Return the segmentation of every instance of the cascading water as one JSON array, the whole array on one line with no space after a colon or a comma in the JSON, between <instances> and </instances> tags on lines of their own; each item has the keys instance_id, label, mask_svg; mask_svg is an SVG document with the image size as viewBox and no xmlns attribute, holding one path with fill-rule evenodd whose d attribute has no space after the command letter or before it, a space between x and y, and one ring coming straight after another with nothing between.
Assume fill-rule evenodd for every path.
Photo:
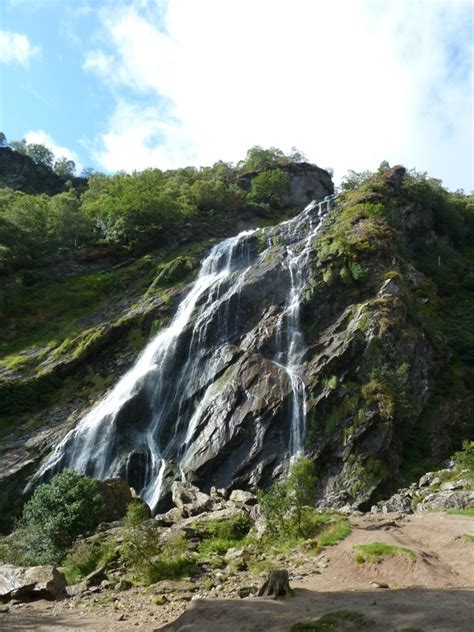
<instances>
[{"instance_id":1,"label":"cascading water","mask_svg":"<svg viewBox=\"0 0 474 632\"><path fill-rule=\"evenodd\" d=\"M329 196L321 203L312 202L295 220L290 220L281 224L282 241L286 243L287 263L291 282L289 295L283 311L279 317L278 328L279 345L281 350L276 359L286 371L290 380L292 391L290 449L290 455L294 456L302 451L306 429L305 425L306 417L305 383L301 375L302 365L302 357L305 350L303 333L300 326L300 309L307 283L307 265L309 256L311 252L311 243L318 231L323 217L330 209L330 205L335 196ZM302 242L293 243L304 230L308 234Z\"/></svg>"},{"instance_id":2,"label":"cascading water","mask_svg":"<svg viewBox=\"0 0 474 632\"><path fill-rule=\"evenodd\" d=\"M203 262L197 279L179 305L170 325L159 333L146 347L131 370L126 373L107 396L85 416L75 428L67 434L37 473L36 479L68 466L97 478L107 478L120 475L136 488L153 510L160 499L167 463L173 462L177 465L176 477L188 461L203 410L209 403L214 382L226 360L230 344L237 348L245 331L240 306L240 294L247 275L254 266L259 266L272 246L269 239L268 249L258 255L256 231L246 231L213 247ZM300 308L307 281L306 265L311 251L311 242L333 198L329 196L321 203L312 203L298 216L281 224L277 229L286 250L286 268L289 275L289 291L279 317L276 333L276 356L271 359L287 373L291 386L289 457L302 449L305 432L305 398L301 364L305 348L303 335L300 329Z\"/></svg>"}]
</instances>

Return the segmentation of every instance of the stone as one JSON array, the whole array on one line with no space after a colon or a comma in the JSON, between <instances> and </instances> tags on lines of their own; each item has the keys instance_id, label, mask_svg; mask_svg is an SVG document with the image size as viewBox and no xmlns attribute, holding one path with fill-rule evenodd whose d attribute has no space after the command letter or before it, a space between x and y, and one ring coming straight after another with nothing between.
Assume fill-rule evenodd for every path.
<instances>
[{"instance_id":1,"label":"stone","mask_svg":"<svg viewBox=\"0 0 474 632\"><path fill-rule=\"evenodd\" d=\"M244 547L240 548L229 548L224 556L226 561L228 562L244 560L248 560L250 557L250 551Z\"/></svg>"},{"instance_id":2,"label":"stone","mask_svg":"<svg viewBox=\"0 0 474 632\"><path fill-rule=\"evenodd\" d=\"M87 584L84 582L80 582L80 583L69 585L65 589L67 596L72 597L83 594L84 593L88 590Z\"/></svg>"},{"instance_id":3,"label":"stone","mask_svg":"<svg viewBox=\"0 0 474 632\"><path fill-rule=\"evenodd\" d=\"M233 490L230 495L229 499L237 504L250 505L257 505L257 497L252 493L247 491L239 490Z\"/></svg>"},{"instance_id":4,"label":"stone","mask_svg":"<svg viewBox=\"0 0 474 632\"><path fill-rule=\"evenodd\" d=\"M20 567L8 564L0 565L0 598L7 599L27 599L32 597L37 598L58 599L64 596L67 583L63 574L58 571L56 567L48 565L32 567Z\"/></svg>"},{"instance_id":5,"label":"stone","mask_svg":"<svg viewBox=\"0 0 474 632\"><path fill-rule=\"evenodd\" d=\"M130 589L133 585L130 581L124 578L120 578L115 587L117 591L125 591Z\"/></svg>"},{"instance_id":6,"label":"stone","mask_svg":"<svg viewBox=\"0 0 474 632\"><path fill-rule=\"evenodd\" d=\"M143 502L122 478L114 478L113 479L99 480L97 482L98 488L104 500L106 509L106 513L105 522L111 522L123 518L126 514L128 505L132 502L132 500L141 502L148 507L144 501ZM148 508L149 515L151 516L151 512Z\"/></svg>"},{"instance_id":7,"label":"stone","mask_svg":"<svg viewBox=\"0 0 474 632\"><path fill-rule=\"evenodd\" d=\"M168 527L180 521L184 517L182 509L177 507L173 507L167 512L163 514L157 514L154 519L159 526Z\"/></svg>"},{"instance_id":8,"label":"stone","mask_svg":"<svg viewBox=\"0 0 474 632\"><path fill-rule=\"evenodd\" d=\"M474 491L440 491L442 492L432 493L425 497L421 503L417 504L416 511L420 512L428 510L431 511L443 511L449 509L463 509L474 506Z\"/></svg>"},{"instance_id":9,"label":"stone","mask_svg":"<svg viewBox=\"0 0 474 632\"><path fill-rule=\"evenodd\" d=\"M194 516L212 508L212 502L210 496L202 492L195 486L188 482L174 481L171 486L172 500L176 507L186 516Z\"/></svg>"}]
</instances>

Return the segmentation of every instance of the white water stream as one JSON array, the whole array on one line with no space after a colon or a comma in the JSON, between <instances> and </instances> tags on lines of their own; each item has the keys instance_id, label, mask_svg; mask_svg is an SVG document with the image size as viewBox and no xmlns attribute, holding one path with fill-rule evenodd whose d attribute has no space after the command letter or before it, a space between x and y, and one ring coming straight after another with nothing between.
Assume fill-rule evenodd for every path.
<instances>
[{"instance_id":1,"label":"white water stream","mask_svg":"<svg viewBox=\"0 0 474 632\"><path fill-rule=\"evenodd\" d=\"M170 325L158 333L145 348L134 365L117 383L108 395L85 416L63 439L37 473L36 479L68 466L97 478L109 478L120 474L132 479L144 499L154 510L160 498L168 459L175 459L178 469L194 435L207 400L207 385L221 364L226 345L238 332L237 316L241 290L248 270L262 260L250 247L255 244L255 231L245 231L214 246L202 263L198 277L180 303ZM278 229L287 254L285 265L290 276L290 290L280 315L277 330L278 353L274 360L287 372L292 388L289 454L294 455L303 449L306 411L304 382L302 376L302 359L305 350L304 337L300 328L300 309L307 283L307 265L313 239L334 195L319 203L313 202L298 216L281 224ZM140 455L138 483L133 471L136 455ZM200 399L195 397L196 385L202 385L204 390Z\"/></svg>"}]
</instances>

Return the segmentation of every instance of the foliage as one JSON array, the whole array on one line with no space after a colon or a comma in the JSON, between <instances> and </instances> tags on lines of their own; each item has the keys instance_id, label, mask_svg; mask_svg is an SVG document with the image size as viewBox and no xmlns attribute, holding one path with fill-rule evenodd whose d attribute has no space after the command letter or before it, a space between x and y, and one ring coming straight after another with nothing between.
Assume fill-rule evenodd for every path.
<instances>
[{"instance_id":1,"label":"foliage","mask_svg":"<svg viewBox=\"0 0 474 632\"><path fill-rule=\"evenodd\" d=\"M465 516L467 517L474 518L474 506L473 506L462 509L453 509L447 510L447 513L450 514Z\"/></svg>"},{"instance_id":2,"label":"foliage","mask_svg":"<svg viewBox=\"0 0 474 632\"><path fill-rule=\"evenodd\" d=\"M463 443L462 450L456 452L454 456L455 461L458 469L467 471L466 474L470 479L474 479L474 441L464 441Z\"/></svg>"},{"instance_id":3,"label":"foliage","mask_svg":"<svg viewBox=\"0 0 474 632\"><path fill-rule=\"evenodd\" d=\"M373 543L362 545L357 545L353 548L360 552L356 559L357 563L362 564L366 562L377 562L386 557L393 557L399 554L405 555L411 559L416 559L416 553L410 549L381 542L371 542Z\"/></svg>"},{"instance_id":4,"label":"foliage","mask_svg":"<svg viewBox=\"0 0 474 632\"><path fill-rule=\"evenodd\" d=\"M120 550L120 557L132 579L144 585L148 585L164 579L176 579L188 574L194 566L194 561L189 553L184 539L175 540L167 544L159 544L158 539L158 533L155 522L151 520L142 520L134 508L130 508L127 517L129 525L124 532L124 538Z\"/></svg>"},{"instance_id":5,"label":"foliage","mask_svg":"<svg viewBox=\"0 0 474 632\"><path fill-rule=\"evenodd\" d=\"M138 500L133 500L128 506L126 515L124 518L124 527L132 529L142 524L149 519L149 510L147 506L142 502Z\"/></svg>"},{"instance_id":6,"label":"foliage","mask_svg":"<svg viewBox=\"0 0 474 632\"><path fill-rule=\"evenodd\" d=\"M353 170L349 170L346 175L342 178L341 185L342 190L353 190L359 187L363 184L373 175L372 172L368 171L357 172Z\"/></svg>"},{"instance_id":7,"label":"foliage","mask_svg":"<svg viewBox=\"0 0 474 632\"><path fill-rule=\"evenodd\" d=\"M24 554L31 564L53 563L61 561L67 550L78 536L94 529L105 516L105 507L103 498L99 492L96 481L71 470L66 470L54 476L49 484L43 484L37 487L30 500L26 503L19 525L29 543L29 550Z\"/></svg>"},{"instance_id":8,"label":"foliage","mask_svg":"<svg viewBox=\"0 0 474 632\"><path fill-rule=\"evenodd\" d=\"M302 152L293 147L289 155L285 155L283 151L277 148L273 147L265 149L257 145L248 150L245 160L237 164L238 169L242 171L252 171L269 170L273 169L277 166L292 163L304 162L306 158Z\"/></svg>"},{"instance_id":9,"label":"foliage","mask_svg":"<svg viewBox=\"0 0 474 632\"><path fill-rule=\"evenodd\" d=\"M68 584L74 584L95 570L100 566L109 562L116 558L118 554L112 543L102 542L99 540L89 541L79 540L68 553L62 564L64 573L66 577Z\"/></svg>"},{"instance_id":10,"label":"foliage","mask_svg":"<svg viewBox=\"0 0 474 632\"><path fill-rule=\"evenodd\" d=\"M271 205L276 208L282 208L285 194L289 191L289 179L287 174L283 171L276 169L264 171L253 178L249 198L252 202Z\"/></svg>"},{"instance_id":11,"label":"foliage","mask_svg":"<svg viewBox=\"0 0 474 632\"><path fill-rule=\"evenodd\" d=\"M276 534L295 531L298 535L302 535L305 529L303 507L314 502L316 482L315 466L312 460L300 455L292 464L288 476L285 480L277 481L266 493L258 489L258 497L262 512L267 521L269 532Z\"/></svg>"}]
</instances>

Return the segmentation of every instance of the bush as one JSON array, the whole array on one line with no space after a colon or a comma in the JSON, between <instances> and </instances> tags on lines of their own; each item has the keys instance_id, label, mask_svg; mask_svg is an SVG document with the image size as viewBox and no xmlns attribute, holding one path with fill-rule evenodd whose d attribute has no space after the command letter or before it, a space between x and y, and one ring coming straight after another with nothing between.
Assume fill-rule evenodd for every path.
<instances>
[{"instance_id":1,"label":"bush","mask_svg":"<svg viewBox=\"0 0 474 632\"><path fill-rule=\"evenodd\" d=\"M461 470L467 470L468 477L471 479L474 479L474 441L464 441L463 444L462 450L455 453L454 457L457 467Z\"/></svg>"},{"instance_id":2,"label":"bush","mask_svg":"<svg viewBox=\"0 0 474 632\"><path fill-rule=\"evenodd\" d=\"M283 206L284 198L289 189L289 179L287 173L277 169L268 171L264 171L253 178L249 198L251 202L266 204L280 209Z\"/></svg>"},{"instance_id":3,"label":"bush","mask_svg":"<svg viewBox=\"0 0 474 632\"><path fill-rule=\"evenodd\" d=\"M257 494L262 512L267 521L269 533L278 534L295 532L299 535L305 535L303 506L313 504L315 493L316 479L314 462L304 456L300 456L293 462L286 480L276 482L267 493L259 490Z\"/></svg>"},{"instance_id":4,"label":"bush","mask_svg":"<svg viewBox=\"0 0 474 632\"><path fill-rule=\"evenodd\" d=\"M65 470L53 478L49 484L40 485L24 508L22 517L19 524L23 538L29 549L25 556L30 564L57 563L62 560L67 550L78 536L95 528L105 518L105 505L95 480L70 470Z\"/></svg>"}]
</instances>

